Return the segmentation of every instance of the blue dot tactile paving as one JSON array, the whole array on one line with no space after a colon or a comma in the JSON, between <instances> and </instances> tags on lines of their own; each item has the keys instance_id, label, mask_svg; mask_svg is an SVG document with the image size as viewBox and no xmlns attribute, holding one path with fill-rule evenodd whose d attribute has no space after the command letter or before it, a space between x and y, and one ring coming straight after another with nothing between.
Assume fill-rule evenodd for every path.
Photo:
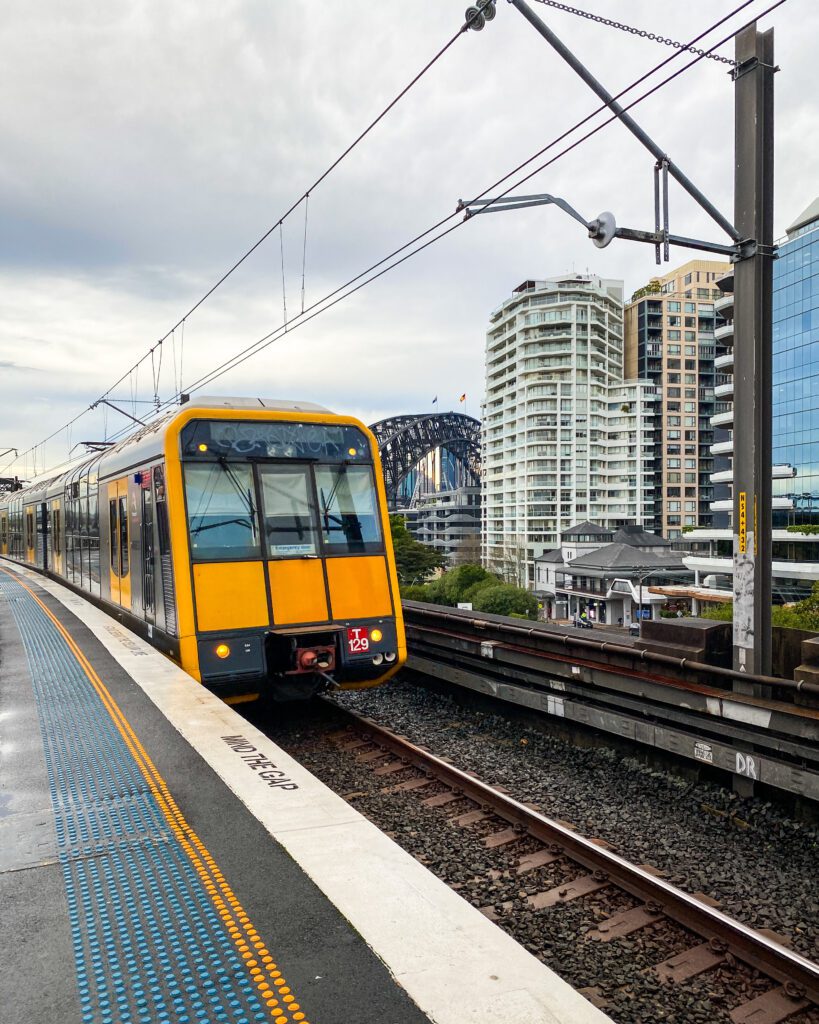
<instances>
[{"instance_id":1,"label":"blue dot tactile paving","mask_svg":"<svg viewBox=\"0 0 819 1024\"><path fill-rule=\"evenodd\" d=\"M135 760L101 700L59 631L25 588L2 573L0 593L8 601L24 643L34 687L68 906L83 1024L207 1024L246 1024L270 1020L237 950L184 849L168 825Z\"/></svg>"}]
</instances>

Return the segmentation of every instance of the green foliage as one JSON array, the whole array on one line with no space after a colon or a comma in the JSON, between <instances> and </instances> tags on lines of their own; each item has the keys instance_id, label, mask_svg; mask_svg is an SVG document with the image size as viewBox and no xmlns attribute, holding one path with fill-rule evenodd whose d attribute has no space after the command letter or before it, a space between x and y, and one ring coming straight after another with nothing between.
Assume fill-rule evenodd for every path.
<instances>
[{"instance_id":1,"label":"green foliage","mask_svg":"<svg viewBox=\"0 0 819 1024\"><path fill-rule=\"evenodd\" d=\"M406 528L403 518L399 515L390 515L390 524L399 585L406 586L413 585L428 578L435 570L444 566L446 561L445 557L430 547L415 540Z\"/></svg>"},{"instance_id":2,"label":"green foliage","mask_svg":"<svg viewBox=\"0 0 819 1024\"><path fill-rule=\"evenodd\" d=\"M661 285L659 279L652 279L647 285L635 291L632 295L631 302L634 302L646 295L651 294L656 294L661 292Z\"/></svg>"},{"instance_id":3,"label":"green foliage","mask_svg":"<svg viewBox=\"0 0 819 1024\"><path fill-rule=\"evenodd\" d=\"M700 612L700 617L715 621L731 622L733 619L733 606L730 601L725 603L711 605L705 610Z\"/></svg>"},{"instance_id":4,"label":"green foliage","mask_svg":"<svg viewBox=\"0 0 819 1024\"><path fill-rule=\"evenodd\" d=\"M808 597L801 601L789 606L773 606L772 611L772 625L780 627L798 629L808 631L819 630L819 581L813 584L812 592ZM733 607L731 603L724 603L712 607L701 613L703 618L719 621L733 621Z\"/></svg>"},{"instance_id":5,"label":"green foliage","mask_svg":"<svg viewBox=\"0 0 819 1024\"><path fill-rule=\"evenodd\" d=\"M465 594L489 582L497 582L497 578L479 565L465 564L446 572L442 578L443 591L447 598L447 603L455 605L472 599Z\"/></svg>"},{"instance_id":6,"label":"green foliage","mask_svg":"<svg viewBox=\"0 0 819 1024\"><path fill-rule=\"evenodd\" d=\"M501 581L498 577L477 565L465 564L450 570L437 579L423 585L409 585L401 587L403 598L453 607L460 603L472 603L474 610L535 620L538 613L537 599L529 591Z\"/></svg>"},{"instance_id":7,"label":"green foliage","mask_svg":"<svg viewBox=\"0 0 819 1024\"><path fill-rule=\"evenodd\" d=\"M813 524L808 525L791 525L786 528L788 533L807 535L815 535L819 534L819 525Z\"/></svg>"},{"instance_id":8,"label":"green foliage","mask_svg":"<svg viewBox=\"0 0 819 1024\"><path fill-rule=\"evenodd\" d=\"M689 533L697 529L697 527L692 525L686 525L682 527L681 532L684 534Z\"/></svg>"},{"instance_id":9,"label":"green foliage","mask_svg":"<svg viewBox=\"0 0 819 1024\"><path fill-rule=\"evenodd\" d=\"M473 602L474 610L509 616L514 615L536 620L538 611L537 601L533 594L529 591L511 584L497 583L498 584L480 589Z\"/></svg>"}]
</instances>

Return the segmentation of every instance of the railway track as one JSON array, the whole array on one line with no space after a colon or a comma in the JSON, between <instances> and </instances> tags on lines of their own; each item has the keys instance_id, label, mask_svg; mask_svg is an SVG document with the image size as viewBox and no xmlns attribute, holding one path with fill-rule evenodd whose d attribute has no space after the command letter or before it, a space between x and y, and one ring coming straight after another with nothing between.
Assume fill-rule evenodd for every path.
<instances>
[{"instance_id":1,"label":"railway track","mask_svg":"<svg viewBox=\"0 0 819 1024\"><path fill-rule=\"evenodd\" d=\"M328 735L335 748L376 782L380 794L413 798L425 813L438 816L440 828L461 834L468 845L471 881L457 884L463 895L492 919L518 937L547 932L559 913L571 918L577 942L622 950L623 955L607 958L621 961L634 957L640 986L654 989L660 1006L667 991L678 1006L680 990L691 989L689 1020L729 1021L733 1024L775 1024L791 1018L795 1024L819 1023L819 965L788 948L784 939L755 930L723 914L706 894L689 895L668 882L652 866L631 864L603 842L581 836L565 823L555 820L371 720L346 709L337 709L345 725ZM620 998L631 982L621 971L612 983L584 986L584 994L606 1009L613 982ZM486 851L483 866L474 850ZM363 794L355 791L345 794L352 801ZM658 1014L656 1020L680 1019Z\"/></svg>"}]
</instances>

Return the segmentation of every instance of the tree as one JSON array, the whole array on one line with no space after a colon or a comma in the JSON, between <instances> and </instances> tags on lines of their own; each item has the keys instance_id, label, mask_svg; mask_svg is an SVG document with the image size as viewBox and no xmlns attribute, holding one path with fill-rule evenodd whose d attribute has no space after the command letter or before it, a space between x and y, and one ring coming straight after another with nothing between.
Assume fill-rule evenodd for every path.
<instances>
[{"instance_id":1,"label":"tree","mask_svg":"<svg viewBox=\"0 0 819 1024\"><path fill-rule=\"evenodd\" d=\"M798 629L808 631L819 630L819 581L813 583L811 594L801 601L788 605L777 605L772 608L772 625L780 627ZM733 606L730 602L716 605L704 611L701 617L719 621L733 621Z\"/></svg>"},{"instance_id":2,"label":"tree","mask_svg":"<svg viewBox=\"0 0 819 1024\"><path fill-rule=\"evenodd\" d=\"M436 569L444 568L446 557L434 549L416 540L407 529L403 519L399 514L390 515L390 524L398 578L401 585L410 585L425 581Z\"/></svg>"},{"instance_id":3,"label":"tree","mask_svg":"<svg viewBox=\"0 0 819 1024\"><path fill-rule=\"evenodd\" d=\"M496 553L489 560L489 568L508 583L522 587L526 587L528 571L528 553L525 534L511 534L504 542L502 553Z\"/></svg>"},{"instance_id":4,"label":"tree","mask_svg":"<svg viewBox=\"0 0 819 1024\"><path fill-rule=\"evenodd\" d=\"M471 600L471 598L466 596L475 586L490 581L497 583L497 578L479 565L465 564L452 569L445 573L442 579L443 592L450 604L455 605L459 603Z\"/></svg>"},{"instance_id":5,"label":"tree","mask_svg":"<svg viewBox=\"0 0 819 1024\"><path fill-rule=\"evenodd\" d=\"M538 603L533 594L527 590L508 584L498 582L496 585L484 587L478 590L474 597L473 606L476 611L482 611L506 616L513 615L525 617L533 620L537 618L538 610Z\"/></svg>"}]
</instances>

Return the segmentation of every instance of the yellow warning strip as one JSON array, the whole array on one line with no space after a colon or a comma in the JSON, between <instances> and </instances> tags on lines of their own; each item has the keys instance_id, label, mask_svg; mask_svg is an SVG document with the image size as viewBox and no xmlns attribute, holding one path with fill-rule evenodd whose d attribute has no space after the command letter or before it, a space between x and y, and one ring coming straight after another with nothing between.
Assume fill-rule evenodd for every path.
<instances>
[{"instance_id":1,"label":"yellow warning strip","mask_svg":"<svg viewBox=\"0 0 819 1024\"><path fill-rule=\"evenodd\" d=\"M0 568L31 595L61 634L99 696L133 756L169 826L192 863L241 956L262 999L269 1009L275 1024L309 1023L264 943L208 850L186 821L174 800L164 780L152 762L128 721L95 670L69 633L34 591L16 575Z\"/></svg>"}]
</instances>

